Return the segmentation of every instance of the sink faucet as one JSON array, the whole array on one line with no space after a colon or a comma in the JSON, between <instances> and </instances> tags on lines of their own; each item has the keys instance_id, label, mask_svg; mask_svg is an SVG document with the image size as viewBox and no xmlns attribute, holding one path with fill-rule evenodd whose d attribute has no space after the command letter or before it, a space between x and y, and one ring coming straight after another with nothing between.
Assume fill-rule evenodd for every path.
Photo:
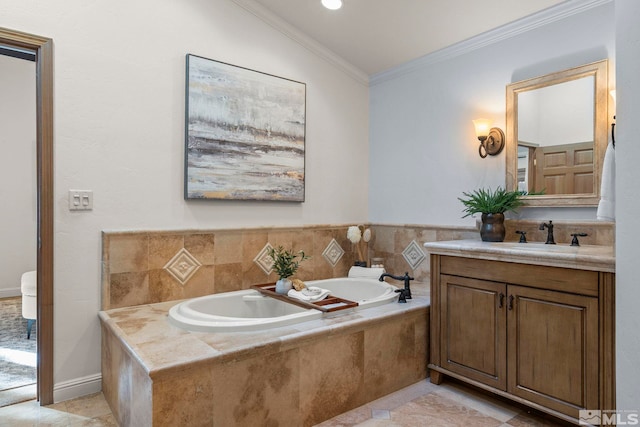
<instances>
[{"instance_id":1,"label":"sink faucet","mask_svg":"<svg viewBox=\"0 0 640 427\"><path fill-rule=\"evenodd\" d=\"M546 244L555 244L553 232L554 225L553 225L551 219L547 225L547 223L543 223L539 225L539 230L544 230L545 226L548 230L547 239L545 243Z\"/></svg>"},{"instance_id":2,"label":"sink faucet","mask_svg":"<svg viewBox=\"0 0 640 427\"><path fill-rule=\"evenodd\" d=\"M409 275L406 271L404 276L398 276L387 273L383 273L379 278L379 281L383 282L385 277L389 277L396 280L404 282L404 289L400 289L395 291L400 293L399 300L398 302L401 303L406 302L406 299L412 299L410 287L410 281L415 279Z\"/></svg>"}]
</instances>

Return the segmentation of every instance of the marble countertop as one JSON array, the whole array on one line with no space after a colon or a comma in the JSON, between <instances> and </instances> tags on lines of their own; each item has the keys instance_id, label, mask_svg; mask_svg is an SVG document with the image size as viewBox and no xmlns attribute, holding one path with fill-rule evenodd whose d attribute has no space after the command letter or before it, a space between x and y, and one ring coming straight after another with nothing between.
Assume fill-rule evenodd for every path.
<instances>
[{"instance_id":1,"label":"marble countertop","mask_svg":"<svg viewBox=\"0 0 640 427\"><path fill-rule=\"evenodd\" d=\"M478 240L457 240L453 241L428 242L423 245L431 254L444 255L528 264L595 271L610 272L615 273L615 252L613 246L598 246L592 245L572 246L565 244L548 245L540 243L494 242L485 242Z\"/></svg>"}]
</instances>

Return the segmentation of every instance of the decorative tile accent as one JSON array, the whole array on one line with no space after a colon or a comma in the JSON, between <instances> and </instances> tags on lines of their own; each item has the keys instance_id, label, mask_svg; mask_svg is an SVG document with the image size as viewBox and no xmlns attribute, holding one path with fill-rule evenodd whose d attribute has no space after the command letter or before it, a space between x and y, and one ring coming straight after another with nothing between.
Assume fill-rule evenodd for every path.
<instances>
[{"instance_id":1,"label":"decorative tile accent","mask_svg":"<svg viewBox=\"0 0 640 427\"><path fill-rule=\"evenodd\" d=\"M186 249L182 248L163 268L168 271L171 275L183 285L191 278L196 271L200 268L201 264L194 256L189 253Z\"/></svg>"},{"instance_id":2,"label":"decorative tile accent","mask_svg":"<svg viewBox=\"0 0 640 427\"><path fill-rule=\"evenodd\" d=\"M268 251L273 248L271 244L267 243L263 248L252 261L257 264L264 272L268 276L273 270L273 259L268 255Z\"/></svg>"},{"instance_id":3,"label":"decorative tile accent","mask_svg":"<svg viewBox=\"0 0 640 427\"><path fill-rule=\"evenodd\" d=\"M338 262L342 257L344 255L344 251L335 239L332 240L322 253L322 255L329 264L334 268Z\"/></svg>"},{"instance_id":4,"label":"decorative tile accent","mask_svg":"<svg viewBox=\"0 0 640 427\"><path fill-rule=\"evenodd\" d=\"M421 263L426 257L425 253L423 251L414 239L405 249L402 254L404 258L410 266L414 271Z\"/></svg>"}]
</instances>

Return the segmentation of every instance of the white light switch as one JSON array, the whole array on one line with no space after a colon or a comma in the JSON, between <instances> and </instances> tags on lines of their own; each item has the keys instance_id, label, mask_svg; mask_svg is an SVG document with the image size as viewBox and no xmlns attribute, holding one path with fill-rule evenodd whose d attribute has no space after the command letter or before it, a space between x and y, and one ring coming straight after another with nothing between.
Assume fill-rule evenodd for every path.
<instances>
[{"instance_id":1,"label":"white light switch","mask_svg":"<svg viewBox=\"0 0 640 427\"><path fill-rule=\"evenodd\" d=\"M73 211L84 210L92 210L93 206L93 190L69 190L69 210Z\"/></svg>"}]
</instances>

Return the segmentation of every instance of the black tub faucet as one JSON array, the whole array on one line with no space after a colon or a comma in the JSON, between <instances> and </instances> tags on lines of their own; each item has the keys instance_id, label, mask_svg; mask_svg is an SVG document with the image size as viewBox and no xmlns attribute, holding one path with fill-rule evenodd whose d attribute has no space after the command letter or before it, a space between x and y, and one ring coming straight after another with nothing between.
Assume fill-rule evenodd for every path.
<instances>
[{"instance_id":1,"label":"black tub faucet","mask_svg":"<svg viewBox=\"0 0 640 427\"><path fill-rule=\"evenodd\" d=\"M545 243L546 244L555 244L553 232L554 225L553 225L551 219L548 224L544 223L540 224L539 229L540 230L544 230L545 226L546 227L548 231L547 235L547 239Z\"/></svg>"},{"instance_id":2,"label":"black tub faucet","mask_svg":"<svg viewBox=\"0 0 640 427\"><path fill-rule=\"evenodd\" d=\"M410 281L415 279L409 275L406 271L404 276L398 276L387 273L383 273L379 278L379 281L383 282L385 277L389 277L396 280L404 282L404 289L399 290L395 291L400 293L400 297L398 302L403 303L401 302L406 302L405 299L412 299L410 287Z\"/></svg>"}]
</instances>

